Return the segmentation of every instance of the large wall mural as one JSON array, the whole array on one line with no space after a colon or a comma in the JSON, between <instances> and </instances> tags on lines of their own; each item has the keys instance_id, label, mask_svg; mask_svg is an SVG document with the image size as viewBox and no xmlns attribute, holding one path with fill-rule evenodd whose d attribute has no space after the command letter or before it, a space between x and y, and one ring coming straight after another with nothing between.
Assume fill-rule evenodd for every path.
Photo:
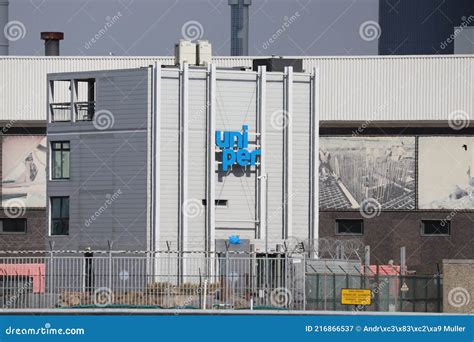
<instances>
[{"instance_id":1,"label":"large wall mural","mask_svg":"<svg viewBox=\"0 0 474 342\"><path fill-rule=\"evenodd\" d=\"M419 204L419 209L474 209L474 137L419 137L419 178L418 182Z\"/></svg>"},{"instance_id":2,"label":"large wall mural","mask_svg":"<svg viewBox=\"0 0 474 342\"><path fill-rule=\"evenodd\" d=\"M319 170L319 201L320 209L358 209L363 201L369 199L375 199L380 205L382 209L395 209L408 210L415 209L415 137L320 137Z\"/></svg>"},{"instance_id":3,"label":"large wall mural","mask_svg":"<svg viewBox=\"0 0 474 342\"><path fill-rule=\"evenodd\" d=\"M13 207L23 206L33 208L46 206L46 138L43 136L4 136L2 139L2 207Z\"/></svg>"}]
</instances>

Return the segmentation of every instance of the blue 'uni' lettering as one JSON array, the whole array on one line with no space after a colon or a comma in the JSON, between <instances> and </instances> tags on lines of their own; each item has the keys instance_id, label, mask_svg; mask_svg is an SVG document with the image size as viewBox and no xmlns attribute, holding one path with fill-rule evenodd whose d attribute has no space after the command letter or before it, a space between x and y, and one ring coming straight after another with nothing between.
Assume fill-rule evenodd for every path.
<instances>
[{"instance_id":1,"label":"blue 'uni' lettering","mask_svg":"<svg viewBox=\"0 0 474 342\"><path fill-rule=\"evenodd\" d=\"M238 148L248 148L248 125L242 125L242 133L237 131L224 132L220 131L216 131L215 134L216 145L221 148L231 148L235 146L236 142Z\"/></svg>"},{"instance_id":2,"label":"blue 'uni' lettering","mask_svg":"<svg viewBox=\"0 0 474 342\"><path fill-rule=\"evenodd\" d=\"M244 167L247 166L252 166L256 165L257 157L261 155L261 150L256 150L250 151L247 149L248 145L248 125L242 125L242 133L233 131L229 132L216 131L215 134L216 145L222 149L222 170L227 171L230 166L237 164Z\"/></svg>"}]
</instances>

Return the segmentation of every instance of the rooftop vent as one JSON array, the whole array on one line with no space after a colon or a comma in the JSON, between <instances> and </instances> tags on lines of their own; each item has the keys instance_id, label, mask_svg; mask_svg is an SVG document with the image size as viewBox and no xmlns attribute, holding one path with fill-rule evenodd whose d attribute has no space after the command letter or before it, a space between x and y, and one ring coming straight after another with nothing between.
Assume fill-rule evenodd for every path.
<instances>
[{"instance_id":1,"label":"rooftop vent","mask_svg":"<svg viewBox=\"0 0 474 342\"><path fill-rule=\"evenodd\" d=\"M285 67L292 66L294 72L303 72L302 59L297 59L278 57L270 57L272 58L256 59L253 60L253 70L256 71L258 70L258 66L266 66L266 70L270 72L283 72Z\"/></svg>"},{"instance_id":2,"label":"rooftop vent","mask_svg":"<svg viewBox=\"0 0 474 342\"><path fill-rule=\"evenodd\" d=\"M64 33L62 32L41 32L41 39L45 41L45 56L59 56L60 54L60 45L59 41L64 39Z\"/></svg>"}]
</instances>

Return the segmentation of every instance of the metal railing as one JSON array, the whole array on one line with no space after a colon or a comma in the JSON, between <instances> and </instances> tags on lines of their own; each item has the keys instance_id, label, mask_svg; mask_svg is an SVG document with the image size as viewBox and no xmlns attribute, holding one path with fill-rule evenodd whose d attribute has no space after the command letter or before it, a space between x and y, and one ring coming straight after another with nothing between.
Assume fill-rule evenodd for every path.
<instances>
[{"instance_id":1,"label":"metal railing","mask_svg":"<svg viewBox=\"0 0 474 342\"><path fill-rule=\"evenodd\" d=\"M66 102L62 103L50 103L51 121L54 122L67 122L71 121L71 103L69 102Z\"/></svg>"},{"instance_id":2,"label":"metal railing","mask_svg":"<svg viewBox=\"0 0 474 342\"><path fill-rule=\"evenodd\" d=\"M71 122L71 114L72 108L74 111L75 121L92 121L95 113L95 101L90 102L74 102L74 106L72 106L71 102L53 103L50 104L51 118L52 122Z\"/></svg>"},{"instance_id":3,"label":"metal railing","mask_svg":"<svg viewBox=\"0 0 474 342\"><path fill-rule=\"evenodd\" d=\"M92 102L76 102L74 103L76 116L76 121L92 121L95 113L95 102L91 101Z\"/></svg>"},{"instance_id":4,"label":"metal railing","mask_svg":"<svg viewBox=\"0 0 474 342\"><path fill-rule=\"evenodd\" d=\"M357 261L312 259L306 254L275 253L270 255L242 252L207 253L203 252L129 252L107 251L61 252L52 251L32 253L1 254L0 259L0 308L8 309L21 308L90 308L105 307L191 309L236 309L333 310L408 311L417 310L440 311L441 295L439 284L440 278L436 280L425 278L423 283L411 276L387 275L371 273ZM374 300L371 306L359 308L340 305L340 288L371 288ZM401 293L400 286L406 281L410 287L417 286L417 294ZM416 301L416 309L412 304Z\"/></svg>"}]
</instances>

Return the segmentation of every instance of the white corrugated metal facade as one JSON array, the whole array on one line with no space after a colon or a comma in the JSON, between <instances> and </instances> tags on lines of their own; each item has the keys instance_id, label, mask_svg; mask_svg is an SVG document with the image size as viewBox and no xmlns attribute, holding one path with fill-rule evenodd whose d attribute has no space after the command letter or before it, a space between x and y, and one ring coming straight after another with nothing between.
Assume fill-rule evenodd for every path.
<instances>
[{"instance_id":1,"label":"white corrugated metal facade","mask_svg":"<svg viewBox=\"0 0 474 342\"><path fill-rule=\"evenodd\" d=\"M333 57L303 57L303 67L307 72L316 66L320 71L321 100L320 105L321 121L447 121L450 113L457 111L464 111L474 120L474 99L471 94L474 87L474 56L453 55L455 56ZM0 121L18 120L43 122L46 118L46 73L133 68L150 65L156 63L170 65L174 63L174 57L9 57L0 57ZM252 59L261 57L214 57L213 61L219 67L251 66Z\"/></svg>"}]
</instances>

